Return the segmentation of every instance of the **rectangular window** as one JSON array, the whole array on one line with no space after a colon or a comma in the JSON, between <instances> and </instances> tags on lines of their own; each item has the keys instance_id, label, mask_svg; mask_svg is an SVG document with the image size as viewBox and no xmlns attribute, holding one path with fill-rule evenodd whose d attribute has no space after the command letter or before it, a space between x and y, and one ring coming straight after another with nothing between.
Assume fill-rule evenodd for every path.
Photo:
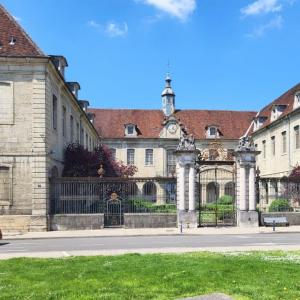
<instances>
[{"instance_id":1,"label":"rectangular window","mask_svg":"<svg viewBox=\"0 0 300 300\"><path fill-rule=\"evenodd\" d=\"M265 160L266 156L266 140L263 140L262 143L262 151L263 157Z\"/></svg>"},{"instance_id":2,"label":"rectangular window","mask_svg":"<svg viewBox=\"0 0 300 300\"><path fill-rule=\"evenodd\" d=\"M153 149L146 149L145 152L145 165L153 165Z\"/></svg>"},{"instance_id":3,"label":"rectangular window","mask_svg":"<svg viewBox=\"0 0 300 300\"><path fill-rule=\"evenodd\" d=\"M84 145L84 130L85 129L81 128L80 133L80 143L83 147Z\"/></svg>"},{"instance_id":4,"label":"rectangular window","mask_svg":"<svg viewBox=\"0 0 300 300\"><path fill-rule=\"evenodd\" d=\"M76 142L79 143L80 141L80 133L79 124L77 121L76 126L76 140L77 138Z\"/></svg>"},{"instance_id":5,"label":"rectangular window","mask_svg":"<svg viewBox=\"0 0 300 300\"><path fill-rule=\"evenodd\" d=\"M64 105L62 108L62 134L64 138L66 135L66 108Z\"/></svg>"},{"instance_id":6,"label":"rectangular window","mask_svg":"<svg viewBox=\"0 0 300 300\"><path fill-rule=\"evenodd\" d=\"M134 133L134 126L130 125L127 127L127 132L130 136L131 135Z\"/></svg>"},{"instance_id":7,"label":"rectangular window","mask_svg":"<svg viewBox=\"0 0 300 300\"><path fill-rule=\"evenodd\" d=\"M299 126L295 126L294 129L294 133L295 145L295 149L299 149L300 147L300 137Z\"/></svg>"},{"instance_id":8,"label":"rectangular window","mask_svg":"<svg viewBox=\"0 0 300 300\"><path fill-rule=\"evenodd\" d=\"M176 157L174 153L174 150L167 150L167 175L170 176L174 176L176 171Z\"/></svg>"},{"instance_id":9,"label":"rectangular window","mask_svg":"<svg viewBox=\"0 0 300 300\"><path fill-rule=\"evenodd\" d=\"M116 149L114 148L110 148L111 155L113 160L117 159L116 158Z\"/></svg>"},{"instance_id":10,"label":"rectangular window","mask_svg":"<svg viewBox=\"0 0 300 300\"><path fill-rule=\"evenodd\" d=\"M275 156L276 152L276 145L275 136L272 136L271 139L271 147L272 155Z\"/></svg>"},{"instance_id":11,"label":"rectangular window","mask_svg":"<svg viewBox=\"0 0 300 300\"><path fill-rule=\"evenodd\" d=\"M74 120L72 114L70 117L70 142L73 142L74 140Z\"/></svg>"},{"instance_id":12,"label":"rectangular window","mask_svg":"<svg viewBox=\"0 0 300 300\"><path fill-rule=\"evenodd\" d=\"M14 105L13 86L13 82L1 82L0 80L0 124L7 125L13 125L14 123Z\"/></svg>"},{"instance_id":13,"label":"rectangular window","mask_svg":"<svg viewBox=\"0 0 300 300\"><path fill-rule=\"evenodd\" d=\"M11 168L6 166L1 166L0 164L0 205L6 205L10 203L12 199L11 197L12 195L12 185Z\"/></svg>"},{"instance_id":14,"label":"rectangular window","mask_svg":"<svg viewBox=\"0 0 300 300\"><path fill-rule=\"evenodd\" d=\"M57 130L57 98L54 94L53 96L52 101L52 121L53 129L56 130Z\"/></svg>"},{"instance_id":15,"label":"rectangular window","mask_svg":"<svg viewBox=\"0 0 300 300\"><path fill-rule=\"evenodd\" d=\"M85 146L87 150L88 148L88 135L86 132L85 139Z\"/></svg>"},{"instance_id":16,"label":"rectangular window","mask_svg":"<svg viewBox=\"0 0 300 300\"><path fill-rule=\"evenodd\" d=\"M135 157L135 150L133 149L127 149L127 165L134 165Z\"/></svg>"},{"instance_id":17,"label":"rectangular window","mask_svg":"<svg viewBox=\"0 0 300 300\"><path fill-rule=\"evenodd\" d=\"M287 138L286 131L285 131L281 133L282 137L282 153L286 153L287 149Z\"/></svg>"}]
</instances>

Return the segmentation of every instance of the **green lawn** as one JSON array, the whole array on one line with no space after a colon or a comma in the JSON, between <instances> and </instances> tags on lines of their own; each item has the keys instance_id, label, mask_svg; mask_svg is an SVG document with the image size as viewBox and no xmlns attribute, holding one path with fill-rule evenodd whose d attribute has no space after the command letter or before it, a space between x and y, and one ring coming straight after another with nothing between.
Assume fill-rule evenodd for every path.
<instances>
[{"instance_id":1,"label":"green lawn","mask_svg":"<svg viewBox=\"0 0 300 300\"><path fill-rule=\"evenodd\" d=\"M79 257L60 259L13 259L0 262L0 299L37 299L41 300L48 299L154 299L176 299L186 296L192 296L214 292L223 292L237 299L277 299L300 300L300 252L261 252L257 253L235 254L222 254L200 253L171 255L167 254L147 255L132 254L119 256Z\"/></svg>"}]
</instances>

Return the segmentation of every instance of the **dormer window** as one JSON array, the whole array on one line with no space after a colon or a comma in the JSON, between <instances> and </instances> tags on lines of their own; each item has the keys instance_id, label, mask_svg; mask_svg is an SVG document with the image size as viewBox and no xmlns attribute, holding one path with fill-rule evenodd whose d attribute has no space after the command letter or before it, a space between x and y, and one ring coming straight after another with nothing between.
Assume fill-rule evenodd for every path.
<instances>
[{"instance_id":1,"label":"dormer window","mask_svg":"<svg viewBox=\"0 0 300 300\"><path fill-rule=\"evenodd\" d=\"M274 121L275 120L282 114L286 107L286 105L273 105L272 110L271 117L271 121Z\"/></svg>"},{"instance_id":2,"label":"dormer window","mask_svg":"<svg viewBox=\"0 0 300 300\"><path fill-rule=\"evenodd\" d=\"M137 136L137 134L136 125L131 123L126 124L124 125L125 127L125 136L133 137Z\"/></svg>"},{"instance_id":3,"label":"dormer window","mask_svg":"<svg viewBox=\"0 0 300 300\"><path fill-rule=\"evenodd\" d=\"M300 91L299 91L295 94L294 103L294 109L298 108L299 106L300 108Z\"/></svg>"},{"instance_id":4,"label":"dormer window","mask_svg":"<svg viewBox=\"0 0 300 300\"><path fill-rule=\"evenodd\" d=\"M85 100L79 100L78 102L80 106L84 112L87 112L87 109L89 105L89 101Z\"/></svg>"},{"instance_id":5,"label":"dormer window","mask_svg":"<svg viewBox=\"0 0 300 300\"><path fill-rule=\"evenodd\" d=\"M219 132L217 126L208 126L206 129L206 137L209 138L218 138L219 136Z\"/></svg>"},{"instance_id":6,"label":"dormer window","mask_svg":"<svg viewBox=\"0 0 300 300\"><path fill-rule=\"evenodd\" d=\"M50 55L51 59L55 66L64 78L65 73L65 69L68 65L66 58L64 56L56 55Z\"/></svg>"},{"instance_id":7,"label":"dormer window","mask_svg":"<svg viewBox=\"0 0 300 300\"><path fill-rule=\"evenodd\" d=\"M255 118L254 123L254 131L259 129L263 124L266 120L268 118L263 116L257 116L259 117Z\"/></svg>"},{"instance_id":8,"label":"dormer window","mask_svg":"<svg viewBox=\"0 0 300 300\"><path fill-rule=\"evenodd\" d=\"M74 95L77 99L78 97L78 91L80 90L80 86L78 82L67 82L67 85L69 89Z\"/></svg>"}]
</instances>

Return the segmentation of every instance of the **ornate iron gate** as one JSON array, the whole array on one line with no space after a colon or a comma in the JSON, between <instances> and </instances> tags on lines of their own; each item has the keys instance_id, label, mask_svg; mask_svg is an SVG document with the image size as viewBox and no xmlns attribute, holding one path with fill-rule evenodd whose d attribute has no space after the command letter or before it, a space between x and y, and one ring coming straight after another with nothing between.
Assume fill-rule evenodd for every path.
<instances>
[{"instance_id":1,"label":"ornate iron gate","mask_svg":"<svg viewBox=\"0 0 300 300\"><path fill-rule=\"evenodd\" d=\"M199 226L236 226L236 189L235 166L233 161L201 161L199 164Z\"/></svg>"},{"instance_id":2,"label":"ornate iron gate","mask_svg":"<svg viewBox=\"0 0 300 300\"><path fill-rule=\"evenodd\" d=\"M124 210L122 207L122 203L121 199L119 199L117 194L116 193L112 193L110 199L107 200L106 203L104 214L104 223L105 227L119 227L123 225L124 223Z\"/></svg>"}]
</instances>

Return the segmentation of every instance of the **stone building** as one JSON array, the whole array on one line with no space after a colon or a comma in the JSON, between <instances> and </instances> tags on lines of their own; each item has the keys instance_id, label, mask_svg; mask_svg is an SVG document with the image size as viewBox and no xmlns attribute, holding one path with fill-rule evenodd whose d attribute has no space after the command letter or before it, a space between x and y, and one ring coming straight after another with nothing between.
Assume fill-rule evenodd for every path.
<instances>
[{"instance_id":1,"label":"stone building","mask_svg":"<svg viewBox=\"0 0 300 300\"><path fill-rule=\"evenodd\" d=\"M47 230L48 226L49 202L49 178L53 176L60 176L63 168L63 149L68 143L78 141L88 149L92 149L99 141L98 133L93 126L94 116L87 113L88 101L80 101L77 94L81 86L76 82L67 82L64 75L64 70L68 65L66 59L62 56L51 56L44 54L8 12L0 5L0 228L5 231Z\"/></svg>"},{"instance_id":2,"label":"stone building","mask_svg":"<svg viewBox=\"0 0 300 300\"><path fill-rule=\"evenodd\" d=\"M261 178L260 187L261 205L266 208L276 198L281 196L283 188L284 178L289 175L294 167L299 164L300 160L300 83L289 90L259 111L250 126L250 130L252 137L257 149L260 153L257 157L257 164Z\"/></svg>"},{"instance_id":3,"label":"stone building","mask_svg":"<svg viewBox=\"0 0 300 300\"><path fill-rule=\"evenodd\" d=\"M105 144L109 146L116 159L137 166L138 170L135 177L173 177L176 173L176 158L174 153L178 145L180 137L186 134L192 135L195 140L196 148L201 151L201 157L202 161L229 162L218 168L217 173L214 166L204 165L201 169L200 185L196 190L205 202L213 202L220 196L234 193L233 165L229 163L233 161L232 153L237 146L240 137L244 135L257 112L247 111L196 110L177 110L175 104L175 94L171 85L171 79L168 75L165 80L165 86L161 96L162 110L120 109L92 109L88 110L96 115L95 125ZM152 188L158 190L159 184Z\"/></svg>"}]
</instances>

